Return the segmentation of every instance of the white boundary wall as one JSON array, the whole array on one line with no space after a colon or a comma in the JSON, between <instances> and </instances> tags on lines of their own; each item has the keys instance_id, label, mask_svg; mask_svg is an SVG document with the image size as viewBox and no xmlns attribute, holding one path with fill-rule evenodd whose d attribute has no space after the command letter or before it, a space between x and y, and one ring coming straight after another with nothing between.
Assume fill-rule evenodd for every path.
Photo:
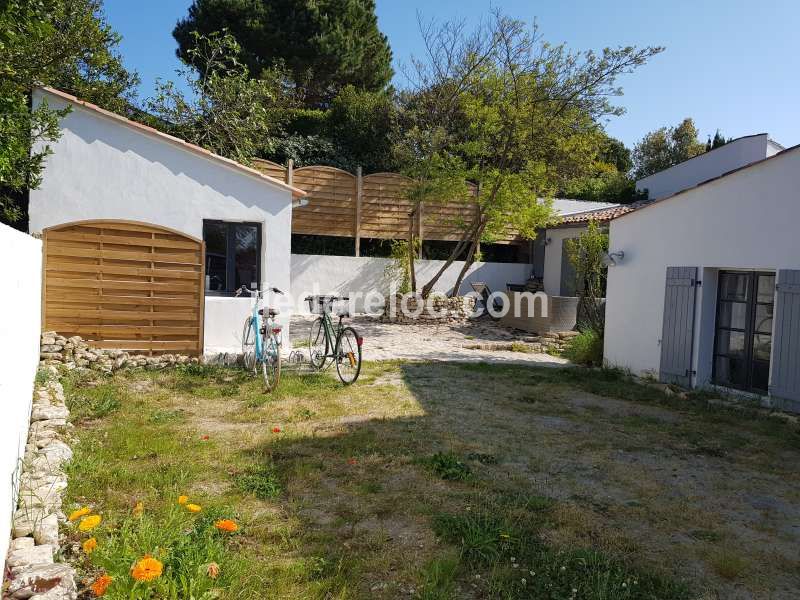
<instances>
[{"instance_id":1,"label":"white boundary wall","mask_svg":"<svg viewBox=\"0 0 800 600\"><path fill-rule=\"evenodd\" d=\"M308 313L308 307L303 298L309 294L330 294L339 295L361 293L363 298L354 307L358 313L364 310L363 296L372 290L385 295L389 290L389 282L385 275L386 267L393 262L387 258L310 255L291 254L291 289L297 312ZM525 264L477 262L472 265L461 286L460 294L472 291L470 281L486 282L491 291L506 291L506 283L525 283L531 272L531 265ZM418 286L424 285L445 263L439 260L415 260ZM452 288L464 263L458 260L447 269L434 289L447 294Z\"/></svg>"},{"instance_id":2,"label":"white boundary wall","mask_svg":"<svg viewBox=\"0 0 800 600\"><path fill-rule=\"evenodd\" d=\"M41 322L41 287L42 245L40 240L0 224L0 245L8 259L4 263L3 281L4 289L0 299L0 395L2 410L0 421L0 483L3 491L0 495L0 557L5 557L9 540L11 519L16 503L20 462L24 454L28 431L34 380L39 358L39 345Z\"/></svg>"}]
</instances>

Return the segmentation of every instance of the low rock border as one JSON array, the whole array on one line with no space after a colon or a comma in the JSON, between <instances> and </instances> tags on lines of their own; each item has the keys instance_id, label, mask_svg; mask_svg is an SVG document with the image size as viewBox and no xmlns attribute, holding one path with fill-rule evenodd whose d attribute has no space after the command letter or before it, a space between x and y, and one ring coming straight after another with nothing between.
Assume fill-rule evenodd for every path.
<instances>
[{"instance_id":1,"label":"low rock border","mask_svg":"<svg viewBox=\"0 0 800 600\"><path fill-rule=\"evenodd\" d=\"M75 579L76 571L68 564L55 562L53 558L60 546L59 524L67 520L62 510L62 496L67 487L67 478L62 467L72 458L72 451L67 443L71 437L68 410L66 406L63 388L59 380L56 366L42 366L39 371L33 397L30 428L23 461L17 509L13 515L12 538L7 559L7 577L3 597L18 600L74 600L78 597ZM44 376L45 382L38 382Z\"/></svg>"}]
</instances>

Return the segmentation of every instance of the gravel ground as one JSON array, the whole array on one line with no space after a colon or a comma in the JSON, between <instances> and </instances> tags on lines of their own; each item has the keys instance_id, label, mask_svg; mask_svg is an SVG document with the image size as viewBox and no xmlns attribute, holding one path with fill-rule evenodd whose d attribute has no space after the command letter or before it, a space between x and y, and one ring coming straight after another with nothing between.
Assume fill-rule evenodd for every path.
<instances>
[{"instance_id":1,"label":"gravel ground","mask_svg":"<svg viewBox=\"0 0 800 600\"><path fill-rule=\"evenodd\" d=\"M466 347L482 344L528 340L528 335L500 327L493 320L483 318L463 324L434 324L404 325L382 322L373 317L361 315L346 320L349 325L353 326L364 339L363 360L413 360L512 363L534 363L540 366L560 366L568 364L568 360L542 353L529 353L500 350L471 349ZM292 317L290 331L293 345L307 344L310 327L317 315L296 315Z\"/></svg>"}]
</instances>

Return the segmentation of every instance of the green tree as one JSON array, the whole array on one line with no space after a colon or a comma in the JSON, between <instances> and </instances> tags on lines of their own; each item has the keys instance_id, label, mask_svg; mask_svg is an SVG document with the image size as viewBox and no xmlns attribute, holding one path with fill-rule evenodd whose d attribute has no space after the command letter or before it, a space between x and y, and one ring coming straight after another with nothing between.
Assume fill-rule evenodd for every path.
<instances>
[{"instance_id":1,"label":"green tree","mask_svg":"<svg viewBox=\"0 0 800 600\"><path fill-rule=\"evenodd\" d=\"M100 0L7 0L0 4L0 165L0 217L4 221L25 227L25 191L40 185L45 156L50 152L48 144L59 138L58 121L67 111L52 111L46 104L30 109L29 95L33 86L41 84L59 88L114 111L123 112L128 109L138 77L125 69L116 50L120 38L106 23ZM33 144L39 150L30 153Z\"/></svg>"},{"instance_id":2,"label":"green tree","mask_svg":"<svg viewBox=\"0 0 800 600\"><path fill-rule=\"evenodd\" d=\"M706 147L698 139L698 131L692 119L687 117L677 127L663 127L647 134L634 148L632 155L634 166L634 178L640 179L668 168L704 152Z\"/></svg>"},{"instance_id":3,"label":"green tree","mask_svg":"<svg viewBox=\"0 0 800 600\"><path fill-rule=\"evenodd\" d=\"M284 92L282 74L274 70L262 72L262 79L251 79L247 67L239 61L240 48L234 37L225 32L218 32L205 36L194 32L194 41L188 55L188 61L203 62L205 69L201 72L187 65L177 73L185 79L190 93L186 94L170 81L158 81L156 95L147 101L148 111L171 133L223 156L247 164L260 152L266 140L274 139L280 133L288 101Z\"/></svg>"},{"instance_id":4,"label":"green tree","mask_svg":"<svg viewBox=\"0 0 800 600\"><path fill-rule=\"evenodd\" d=\"M377 91L384 89L392 79L391 52L386 36L378 30L374 0L195 0L190 7L188 16L177 23L173 34L179 45L177 56L203 70L205 66L198 57L189 54L194 43L193 30L206 35L226 28L242 46L242 60L254 76L260 77L262 72L276 67L286 70L297 87L297 93L306 106L326 106L346 85L351 84L360 90Z\"/></svg>"},{"instance_id":5,"label":"green tree","mask_svg":"<svg viewBox=\"0 0 800 600\"><path fill-rule=\"evenodd\" d=\"M713 150L726 144L733 139L727 139L720 133L719 129L717 129L713 138L709 137L705 147L707 151Z\"/></svg>"},{"instance_id":6,"label":"green tree","mask_svg":"<svg viewBox=\"0 0 800 600\"><path fill-rule=\"evenodd\" d=\"M426 162L443 156L444 172L463 174L480 186L477 206L461 240L438 274L422 288L422 296L428 295L441 274L466 249L466 262L454 286L454 294L475 257L480 240L493 241L512 229L531 239L538 229L555 219L550 202L540 200L551 196L564 185L587 172L597 155L598 120L607 115L619 115L623 110L610 104L609 97L620 93L615 84L617 77L645 63L659 48L606 48L600 55L590 52L580 54L543 42L536 29L497 13L474 33L466 33L462 24L447 23L422 29L428 57L414 62L415 101L409 103L416 130L432 132L426 139L437 140L419 151L414 160Z\"/></svg>"}]
</instances>

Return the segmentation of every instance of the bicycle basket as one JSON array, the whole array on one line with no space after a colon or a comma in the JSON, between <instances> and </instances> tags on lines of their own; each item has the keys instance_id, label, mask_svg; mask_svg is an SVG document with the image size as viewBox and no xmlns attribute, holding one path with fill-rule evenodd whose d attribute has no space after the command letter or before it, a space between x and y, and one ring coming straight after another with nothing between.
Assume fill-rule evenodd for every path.
<instances>
[{"instance_id":1,"label":"bicycle basket","mask_svg":"<svg viewBox=\"0 0 800 600\"><path fill-rule=\"evenodd\" d=\"M331 296L311 296L307 298L309 309L311 313L317 314L330 313L332 310L332 305L338 298Z\"/></svg>"}]
</instances>

